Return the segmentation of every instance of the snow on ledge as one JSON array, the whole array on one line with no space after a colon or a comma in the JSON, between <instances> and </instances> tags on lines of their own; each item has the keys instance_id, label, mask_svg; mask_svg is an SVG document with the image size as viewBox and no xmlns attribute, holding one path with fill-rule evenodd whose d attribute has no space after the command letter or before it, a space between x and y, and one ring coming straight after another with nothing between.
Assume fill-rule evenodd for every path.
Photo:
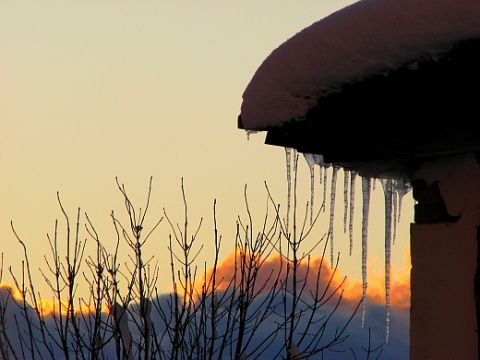
<instances>
[{"instance_id":1,"label":"snow on ledge","mask_svg":"<svg viewBox=\"0 0 480 360\"><path fill-rule=\"evenodd\" d=\"M480 0L362 0L336 12L304 29L283 43L268 56L257 70L244 92L241 110L242 126L247 130L262 130L281 125L286 122L302 119L308 110L316 104L318 98L339 90L342 84L358 81L377 74L387 73L416 60L427 57L434 59L440 54L447 51L457 42L473 38L480 37Z\"/></svg>"}]
</instances>

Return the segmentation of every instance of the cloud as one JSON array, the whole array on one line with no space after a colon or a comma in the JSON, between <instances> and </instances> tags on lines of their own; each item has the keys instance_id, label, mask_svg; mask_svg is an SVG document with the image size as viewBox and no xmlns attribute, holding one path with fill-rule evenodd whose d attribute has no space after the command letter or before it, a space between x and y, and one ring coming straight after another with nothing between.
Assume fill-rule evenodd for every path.
<instances>
[{"instance_id":1,"label":"cloud","mask_svg":"<svg viewBox=\"0 0 480 360\"><path fill-rule=\"evenodd\" d=\"M306 280L303 292L320 296L325 289L329 289L326 295L330 295L334 289L344 289L343 300L344 304L354 308L362 297L363 289L361 281L345 277L340 270L332 267L327 259L320 255L311 256L309 261L305 260L298 266L298 277ZM404 263L402 268L398 269L392 266L391 271L391 293L390 299L392 308L405 309L410 308L410 269L409 250L407 245L404 250ZM292 283L291 274L287 276L288 269L287 262L278 254L274 254L265 259L256 259L257 262L261 262L261 266L256 276L255 285L258 292L266 291L273 286L277 277L286 278ZM378 266L378 258L369 259L368 276L367 300L370 304L385 305L385 286L384 269ZM224 260L220 262L216 270L217 291L226 290L231 280L235 275L239 278L240 274L240 261L238 252L232 251ZM201 292L205 279L201 279L196 285L197 292ZM209 269L206 275L207 282L212 277L213 269Z\"/></svg>"},{"instance_id":2,"label":"cloud","mask_svg":"<svg viewBox=\"0 0 480 360\"><path fill-rule=\"evenodd\" d=\"M0 301L3 303L10 301L18 301L22 300L22 296L21 293L16 286L10 283L6 282L2 282L1 284L0 282Z\"/></svg>"},{"instance_id":3,"label":"cloud","mask_svg":"<svg viewBox=\"0 0 480 360\"><path fill-rule=\"evenodd\" d=\"M323 353L325 359L350 359L367 357L364 349L380 347L375 353L374 359L381 352L380 359L408 359L409 343L409 302L410 294L408 249L405 249L405 263L402 269L392 269L390 328L389 342L385 345L385 299L383 269L374 259L370 260L365 322L362 328L361 310L350 319L363 294L361 281L345 277L320 256L313 256L299 265L297 288L303 288L301 295L297 294L303 301L297 304L299 316L292 350L303 354L313 347L321 347L335 339L335 334L348 323L343 340ZM235 273L240 276L239 257L233 252L219 263L216 273L217 281L217 298L208 297L203 304L199 296L194 303L188 303L185 312L175 312L175 295L163 294L151 300L147 322L150 332L157 335L151 345L162 351L165 358L171 356L172 342L179 329L186 329L186 344L193 345L195 339L204 349L215 338L214 347L218 352L222 339L227 339L228 346L224 349L223 358L228 358L235 347L238 331L238 323L232 325L232 319L239 316L238 308L239 298L228 297L232 292L231 280ZM287 281L287 289L292 290L293 278L286 261L278 255L272 255L265 259L255 258L261 265L257 274L254 289L255 296L249 308L248 326L245 338L245 355L260 354L255 349L265 349L261 356L268 359L286 355L285 330L279 330L279 324L284 323L294 299L292 293L279 292L273 297L269 290L280 281ZM2 283L0 287L1 330L8 335L9 342L3 341L4 349L10 356L24 354L28 358L29 339L36 339L37 343L34 351L39 351L47 358L67 358L60 347L59 319L65 319L66 313L58 310L65 306L65 302L43 300L37 305L42 314L40 320L35 309L24 302L20 292L12 284ZM88 358L88 345L100 347L100 358L118 358L114 334L115 323L106 308L101 313L101 325L98 330L98 337L94 338L95 313L92 308L84 307L75 311L75 317L78 328L69 327L69 354L75 354L75 346L79 346ZM144 327L138 313L138 305L130 304L125 315L118 323L123 338L130 342L133 358L138 356L137 345ZM311 304L315 296L322 297L325 301L319 309L312 311ZM315 344L309 344L308 339L319 333L323 334ZM212 309L216 311L215 324L211 327ZM197 291L202 290L203 280L194 285ZM267 306L275 309L263 318ZM196 333L203 333L201 338L188 338ZM76 343L74 334L79 334L82 340ZM180 324L176 323L175 316L181 320ZM342 298L339 306L338 300L341 293ZM209 270L206 279L213 273Z\"/></svg>"},{"instance_id":4,"label":"cloud","mask_svg":"<svg viewBox=\"0 0 480 360\"><path fill-rule=\"evenodd\" d=\"M409 343L410 276L410 263L408 245L404 250L404 263L402 268L391 267L390 321L389 340L385 345L386 335L386 311L384 266L380 267L378 259L369 259L367 296L365 318L362 326L362 312L358 311L353 320L348 327L348 339L337 347L338 354L331 353L326 359L341 359L353 357L364 358L363 349L368 348L369 336L372 348L384 345L377 352L383 355L379 358L394 359L408 359ZM337 303L338 296L342 293L342 300L328 324L330 331L334 332L345 324L362 297L363 289L361 281L345 277L339 270L331 267L327 259L320 256L311 256L309 261L304 261L299 265L297 274L302 283L296 284L303 288L303 296L312 298L316 295L332 299L324 304L324 309L319 314L328 313ZM290 268L284 258L276 254L270 256L266 259L255 259L261 266L256 275L255 286L255 293L259 294L255 302L261 304L266 304L265 298L278 277L286 280L289 284L293 284L292 273L287 274ZM234 276L239 277L241 271L240 266L239 252L232 251L218 266L216 270L217 292L226 291ZM278 319L271 319L260 326L263 334L269 333ZM206 273L207 283L213 273L213 268ZM204 278L196 285L197 290L201 289L200 282L203 286ZM287 304L293 300L287 295L284 300ZM274 348L275 341L270 347L271 354L275 353ZM308 308L303 314L308 318ZM298 326L300 328L307 328L307 324Z\"/></svg>"}]
</instances>

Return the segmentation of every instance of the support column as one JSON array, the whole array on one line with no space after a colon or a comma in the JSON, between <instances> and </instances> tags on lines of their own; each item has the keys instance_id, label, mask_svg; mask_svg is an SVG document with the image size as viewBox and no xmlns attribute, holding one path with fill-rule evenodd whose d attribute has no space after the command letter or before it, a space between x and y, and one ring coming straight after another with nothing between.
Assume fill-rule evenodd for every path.
<instances>
[{"instance_id":1,"label":"support column","mask_svg":"<svg viewBox=\"0 0 480 360\"><path fill-rule=\"evenodd\" d=\"M414 198L418 201L415 211L415 223L411 225L411 303L410 326L410 360L468 359L478 359L477 323L474 284L477 267L477 227L480 223L480 170L476 157L472 154L440 157L423 165L413 176Z\"/></svg>"}]
</instances>

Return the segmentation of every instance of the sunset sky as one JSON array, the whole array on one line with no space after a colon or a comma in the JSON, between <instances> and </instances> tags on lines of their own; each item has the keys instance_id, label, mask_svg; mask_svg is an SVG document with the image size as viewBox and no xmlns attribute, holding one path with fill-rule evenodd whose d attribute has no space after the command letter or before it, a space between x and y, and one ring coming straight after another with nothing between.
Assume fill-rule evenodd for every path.
<instances>
[{"instance_id":1,"label":"sunset sky","mask_svg":"<svg viewBox=\"0 0 480 360\"><path fill-rule=\"evenodd\" d=\"M255 71L270 52L298 31L354 1L226 1L130 2L126 1L74 2L63 3L43 0L34 2L1 2L0 7L0 170L0 249L3 254L3 280L11 282L8 267L20 277L23 250L12 232L10 221L27 246L37 290L44 294L49 292L38 269L47 270L44 257L51 258L47 235L53 236L55 219L59 219L59 245L64 250L65 223L56 198L57 190L74 228L77 208L82 208L80 239L89 238L84 229L86 211L106 248L114 249L116 237L110 216L112 209L121 220L126 221L123 199L115 183L116 176L125 186L135 207L144 209L149 180L153 176L152 197L145 228L150 228L166 213L173 223L182 226L184 209L181 188L183 178L188 206L188 218L192 235L202 217L203 222L196 244L204 247L197 261L200 267L212 261L213 237L213 204L216 199L218 229L223 238L221 258L226 258L233 248L237 215L245 220L244 185L248 186L248 198L256 226L261 229L267 201L265 182L278 203L286 204L285 150L263 144L264 134L247 135L236 127L243 92ZM354 254L348 255L348 240L342 233L343 193L337 192L335 249L340 252L340 271L358 282L361 278L360 218L361 198L357 200ZM369 260L381 278L384 252L384 213L382 186L378 183L371 202ZM410 194L403 200L403 211L393 252L394 265L398 271L409 271L404 259L409 240L409 225L413 216L413 201ZM163 274L169 274L168 236L172 231L164 219L147 245L148 254L156 257ZM306 163L301 155L299 174L299 208L302 213L310 196L310 177ZM157 285L162 292L171 291L170 276L159 277ZM328 216L322 216L317 238L327 231ZM316 205L321 202L322 188L316 175ZM93 241L88 240L87 253L92 255ZM125 262L128 251L125 245L120 249ZM80 295L87 290L79 288Z\"/></svg>"}]
</instances>

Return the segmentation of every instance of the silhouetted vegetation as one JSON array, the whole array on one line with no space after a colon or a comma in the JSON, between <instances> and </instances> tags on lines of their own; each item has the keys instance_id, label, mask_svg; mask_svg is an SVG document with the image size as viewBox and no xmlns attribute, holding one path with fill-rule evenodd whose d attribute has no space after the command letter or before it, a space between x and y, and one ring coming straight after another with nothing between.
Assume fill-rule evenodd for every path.
<instances>
[{"instance_id":1,"label":"silhouetted vegetation","mask_svg":"<svg viewBox=\"0 0 480 360\"><path fill-rule=\"evenodd\" d=\"M55 221L53 234L47 237L50 254L45 257L46 266L42 275L51 290L53 308L47 311L35 288L27 245L18 234L12 223L12 229L24 253L21 275L10 272L19 293L10 287L8 295L0 293L0 359L7 359L196 359L305 359L332 351L342 351L342 345L348 336L347 329L359 306L361 299L348 316L333 322L343 296L342 284L333 281L339 263L329 265L311 262L312 250L319 248L325 253L327 237L315 235L313 229L317 226L318 214L309 221L310 205L306 204L305 213L299 214L296 198L296 163L299 157L294 157L293 181L289 182L289 197L286 215L282 213L266 184L267 208L260 226L254 221L248 200L247 186L244 191L246 219L238 217L236 235L227 245L235 248L230 276L219 274L220 250L225 241L217 228L216 200L212 203L213 232L211 240L200 240L198 236L202 220L192 230L188 212L188 204L182 179L184 218L177 222L170 218L165 210L151 228L145 228L153 189L151 178L143 210L134 205L124 185L117 181L118 189L124 201L128 221L124 223L112 211L111 216L117 242L113 249L106 249L91 219L79 209L73 218L66 212L59 195L58 202L63 218ZM170 269L162 258L162 267L157 263L158 254L145 254L145 246L153 237L155 242L168 242ZM202 269L194 264L206 241L212 241L215 261ZM169 294L158 293L157 278L170 273L172 289ZM155 231L160 224L166 224L171 231L167 239L156 239ZM88 286L90 297L86 299L78 298L75 293L80 286ZM128 260L119 259L120 247L129 247ZM93 254L86 254L86 242L93 242L97 251ZM370 348L363 349L367 359L382 348ZM316 236L314 248L306 248L305 239ZM321 281L325 267L329 268L326 281ZM65 237L59 235L59 227L64 227ZM61 256L60 246L66 248L66 256ZM351 349L352 356L356 359L355 351Z\"/></svg>"}]
</instances>

